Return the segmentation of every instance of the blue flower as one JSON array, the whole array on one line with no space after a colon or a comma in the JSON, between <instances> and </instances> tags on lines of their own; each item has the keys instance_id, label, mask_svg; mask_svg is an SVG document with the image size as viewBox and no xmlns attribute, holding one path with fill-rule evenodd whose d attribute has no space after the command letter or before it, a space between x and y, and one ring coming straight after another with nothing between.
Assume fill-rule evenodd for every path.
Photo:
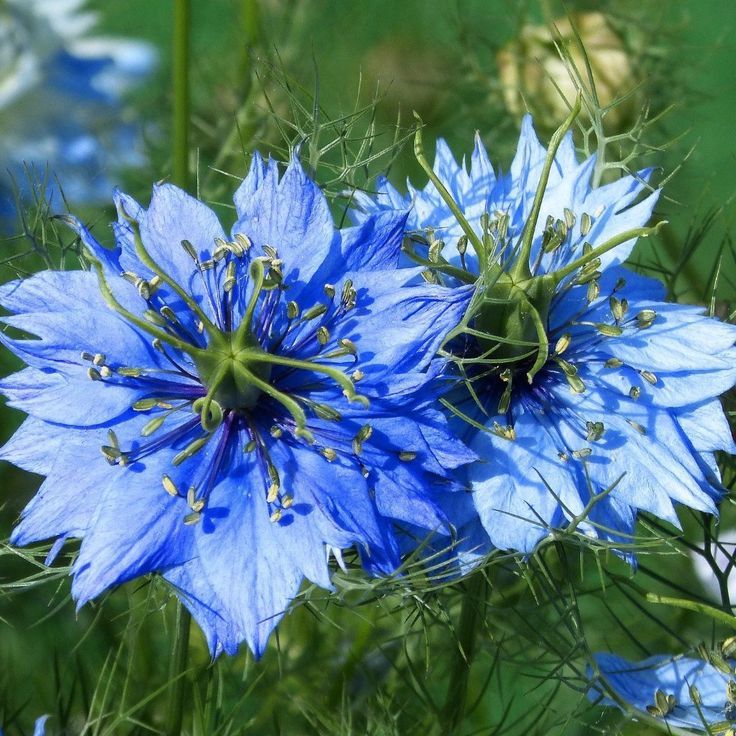
<instances>
[{"instance_id":1,"label":"blue flower","mask_svg":"<svg viewBox=\"0 0 736 736\"><path fill-rule=\"evenodd\" d=\"M558 131L548 151L538 142L528 115L524 120L517 153L508 174L495 173L482 144L477 139L469 167L457 164L444 141L438 141L436 158L429 185L404 197L385 180L379 181L377 195L359 194L357 218L412 206L406 230L416 246L406 252L447 285L475 284L476 293L468 312L456 331L457 340L444 348L463 379L464 389L445 401L451 411L466 422L462 434L481 460L461 470L472 493L449 496L451 517L460 529L465 553L480 555L490 547L530 552L551 530L572 527L596 538L626 542L633 531L637 511L647 511L678 526L675 502L713 514L721 491L714 451L735 449L718 396L736 382L736 328L711 318L699 307L666 303L663 285L621 266L639 238L652 232L646 227L659 193L648 188L649 170L596 188L590 185L596 158L578 161L568 123Z\"/></svg>"},{"instance_id":2,"label":"blue flower","mask_svg":"<svg viewBox=\"0 0 736 736\"><path fill-rule=\"evenodd\" d=\"M81 202L108 198L112 187L107 176L111 166L123 167L138 164L142 159L136 128L122 108L120 95L151 70L155 57L153 49L145 43L86 35L96 20L94 14L83 11L84 0L9 0L0 10L0 121L3 133L0 143L0 159L21 186L26 177L25 166L33 167L33 176L47 184L47 195L51 196L55 190L54 176L59 176L68 200ZM0 187L0 212L7 216L11 211L13 197L10 178L5 170Z\"/></svg>"},{"instance_id":3,"label":"blue flower","mask_svg":"<svg viewBox=\"0 0 736 736\"><path fill-rule=\"evenodd\" d=\"M357 547L366 570L375 575L392 574L400 564L400 527L449 532L438 499L456 486L446 480L449 470L474 457L449 433L438 405L430 363L444 335L462 315L468 298L461 290L406 285L417 273L396 267L407 213L384 213L355 228L336 230L325 198L294 158L281 178L276 163L255 157L249 174L235 194L237 220L228 238L213 211L175 186L157 185L147 211L125 194L116 193L115 250L104 249L78 220L67 218L79 234L96 272L45 272L0 288L0 303L13 314L5 323L39 339L2 339L29 366L0 383L9 403L30 415L0 454L4 459L47 477L13 532L12 542L23 545L46 538L83 538L73 569L73 594L80 606L112 585L158 571L175 586L205 632L212 652L234 652L243 639L257 655L305 579L329 589L328 551Z\"/></svg>"},{"instance_id":4,"label":"blue flower","mask_svg":"<svg viewBox=\"0 0 736 736\"><path fill-rule=\"evenodd\" d=\"M728 675L706 660L662 655L654 656L640 662L630 662L613 654L601 653L594 656L604 687L595 683L588 694L589 699L604 705L624 708L629 707L664 721L671 726L693 728L702 733L711 733L714 727L719 726L719 733L736 724L736 681L733 676L733 663L722 662L732 670ZM616 695L613 699L609 690Z\"/></svg>"},{"instance_id":5,"label":"blue flower","mask_svg":"<svg viewBox=\"0 0 736 736\"><path fill-rule=\"evenodd\" d=\"M33 736L45 736L46 732L45 725L48 720L51 716L45 715L38 718L34 723ZM0 728L0 736L4 736L4 732L3 728Z\"/></svg>"}]
</instances>

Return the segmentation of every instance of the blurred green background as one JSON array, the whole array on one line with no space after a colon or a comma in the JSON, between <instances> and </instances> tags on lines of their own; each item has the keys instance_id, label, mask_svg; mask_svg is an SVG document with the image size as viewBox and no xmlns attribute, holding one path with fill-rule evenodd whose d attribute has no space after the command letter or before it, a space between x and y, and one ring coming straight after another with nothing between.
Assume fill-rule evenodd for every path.
<instances>
[{"instance_id":1,"label":"blurred green background","mask_svg":"<svg viewBox=\"0 0 736 736\"><path fill-rule=\"evenodd\" d=\"M241 178L247 169L238 134L266 150L283 151L284 142L259 86L261 79L279 116L293 121L282 77L288 75L294 96L307 102L316 89L326 122L353 111L360 83L363 104L370 104L377 84L381 91L376 110L379 149L390 146L399 109L405 126L416 108L427 125L426 143L441 134L458 155L471 152L473 132L479 129L495 163L507 170L518 134L518 115L507 110L499 80L497 53L519 36L521 26L563 15L562 5L486 0L253 1L193 0L193 144L203 197L226 203L233 181L211 166ZM211 665L197 631L192 637L195 648L192 699L201 722L194 723L194 733L439 734L430 703L441 700L447 686L448 662L458 650L453 631L462 591L415 595L403 589L384 597L354 582L343 589L344 606L319 594L286 618L262 663L254 663L246 653ZM642 163L659 167L661 178L675 172L657 214L671 223L666 237L638 249L636 259L674 271L673 290L682 298L698 301L710 296L709 276L721 253L724 257L717 298L726 305L736 301L736 283L729 240L735 191L733 121L736 117L736 4L715 0L615 2L569 2L567 9L609 12L614 19L640 84L638 106L650 99L654 112L676 105L650 133L654 150ZM492 604L469 688L475 704L461 733L646 733L644 725L623 726L618 714L588 707L580 687L584 678L566 682L553 657L539 655L532 642L542 632L570 663L582 654L581 641L636 657L716 638L723 634L691 613L644 610L626 588L608 581L605 596L589 595L601 585L593 556L550 548L528 574L536 585ZM3 588L0 604L0 716L19 734L39 713L53 713L50 732L68 723L68 733L149 733L161 724L163 703L157 688L165 682L172 608L159 582L135 582L75 616L63 568L40 587ZM133 99L145 120L151 167L125 173L125 186L144 201L153 181L169 176L171 2L167 0L94 1L102 32L147 39L160 48L160 67ZM0 530L4 539L38 481L5 466L0 469L5 501ZM658 573L696 591L701 589L681 548L674 544L657 547L668 555L651 563ZM42 571L3 547L2 583ZM688 233L712 210L720 210L714 226L684 260L680 256ZM422 181L407 146L392 165L391 176L399 185L406 173ZM636 578L646 588L670 589L647 574L646 554ZM88 212L102 240L110 235L103 224L112 213ZM8 436L21 417L4 413L2 434ZM502 575L513 590L520 572L511 564ZM624 565L607 558L604 563L624 578L632 573ZM571 570L576 581L574 595L564 582ZM557 119L539 131L544 141ZM500 641L508 653L495 660ZM338 129L326 125L325 142ZM317 171L329 180L330 166ZM80 712L92 713L85 727Z\"/></svg>"}]
</instances>

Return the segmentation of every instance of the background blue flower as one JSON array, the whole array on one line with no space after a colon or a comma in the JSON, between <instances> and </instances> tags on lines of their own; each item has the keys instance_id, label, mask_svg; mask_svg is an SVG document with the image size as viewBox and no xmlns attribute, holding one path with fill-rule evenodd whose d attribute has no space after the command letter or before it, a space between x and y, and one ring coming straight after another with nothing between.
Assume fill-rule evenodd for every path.
<instances>
[{"instance_id":1,"label":"background blue flower","mask_svg":"<svg viewBox=\"0 0 736 736\"><path fill-rule=\"evenodd\" d=\"M666 655L658 655L639 662L631 662L612 654L598 653L595 658L601 678L622 702L616 702L605 690L594 685L588 693L589 698L604 705L622 708L627 706L659 719L670 725L692 728L701 733L709 733L717 724L719 734L736 722L736 681L729 675L705 660L683 657L674 658Z\"/></svg>"},{"instance_id":2,"label":"background blue flower","mask_svg":"<svg viewBox=\"0 0 736 736\"><path fill-rule=\"evenodd\" d=\"M122 102L123 94L151 70L155 60L154 48L142 42L87 35L97 20L95 15L84 11L85 0L8 0L0 9L0 125L3 131L0 148L3 170L0 185L0 213L7 217L12 212L13 198L11 175L22 190L26 190L28 174L38 182L46 185L47 196L53 196L57 207L61 207L56 179L60 182L66 197L73 202L100 201L109 197L112 187L109 175L111 168L137 165L143 161L138 129Z\"/></svg>"},{"instance_id":3,"label":"background blue flower","mask_svg":"<svg viewBox=\"0 0 736 736\"><path fill-rule=\"evenodd\" d=\"M125 194L117 193L116 250L104 249L79 222L71 218L98 272L46 272L1 287L0 302L13 314L4 322L39 339L3 339L29 366L1 382L9 403L30 415L1 453L4 459L47 477L14 531L12 541L21 545L46 538L82 537L72 590L79 606L111 586L149 572L163 572L205 631L212 653L233 652L244 639L257 655L305 579L329 589L328 550L355 546L370 574L392 574L401 564L397 524L449 533L439 498L455 488L446 478L450 469L474 457L447 430L428 367L444 335L465 311L469 291L428 286L406 287L416 272L397 268L406 213L384 213L354 228L336 230L325 198L295 158L281 178L276 163L255 157L249 174L234 196L238 218L229 237L210 208L172 185L157 185L147 211Z\"/></svg>"},{"instance_id":4,"label":"background blue flower","mask_svg":"<svg viewBox=\"0 0 736 736\"><path fill-rule=\"evenodd\" d=\"M503 305L491 269L482 276L469 326L477 331L453 348L471 389L451 398L453 412L464 415L463 437L481 459L463 470L472 495L452 495L450 515L461 528L465 551L471 558L491 546L528 552L552 530L573 525L590 536L626 543L633 533L637 510L647 511L679 526L674 503L713 513L719 496L720 479L713 452L734 450L733 440L718 397L736 382L736 329L711 318L701 308L667 303L662 284L621 267L651 215L659 193L648 186L649 170L596 188L590 186L596 158L578 162L571 134L566 135L555 155L533 233L528 261L520 266L523 235L548 154L525 117L517 152L508 174L496 174L478 138L468 168L456 162L443 140L439 142L433 171L456 202L478 239L483 238L501 270L531 307ZM477 279L480 266L464 230L433 183L404 197L385 180L380 180L376 197L359 193L357 218L412 206L406 231L429 248L418 255L432 259L445 284L459 283L450 267L460 267ZM549 348L542 366L536 364L539 340L531 328L530 307L538 312Z\"/></svg>"}]
</instances>

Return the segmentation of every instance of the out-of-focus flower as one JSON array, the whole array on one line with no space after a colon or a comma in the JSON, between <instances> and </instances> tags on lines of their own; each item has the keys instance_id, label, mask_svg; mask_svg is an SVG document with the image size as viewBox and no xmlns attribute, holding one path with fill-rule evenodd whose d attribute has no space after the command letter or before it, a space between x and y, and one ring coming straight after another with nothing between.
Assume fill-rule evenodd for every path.
<instances>
[{"instance_id":1,"label":"out-of-focus flower","mask_svg":"<svg viewBox=\"0 0 736 736\"><path fill-rule=\"evenodd\" d=\"M122 103L122 95L151 70L155 59L154 50L147 44L135 41L89 36L96 19L94 14L83 11L84 0L8 0L0 5L0 158L3 170L0 179L0 211L7 215L13 202L10 173L22 188L26 175L25 167L32 167L36 180L49 179L48 194L57 188L53 178L57 176L68 199L77 203L108 198L112 188L108 175L111 169L140 163L142 159L138 130Z\"/></svg>"},{"instance_id":2,"label":"out-of-focus flower","mask_svg":"<svg viewBox=\"0 0 736 736\"><path fill-rule=\"evenodd\" d=\"M51 716L45 715L40 717L35 721L34 725L33 736L46 736L45 724ZM0 736L4 736L4 732L3 728L0 728Z\"/></svg>"},{"instance_id":3,"label":"out-of-focus flower","mask_svg":"<svg viewBox=\"0 0 736 736\"><path fill-rule=\"evenodd\" d=\"M49 538L83 538L74 566L73 594L80 606L114 584L159 571L175 586L205 632L213 654L235 651L244 639L258 656L304 579L330 588L328 551L357 546L365 568L372 574L392 574L400 564L399 524L427 533L448 528L438 499L456 488L446 478L450 469L474 457L450 434L440 410L430 365L441 340L467 307L468 291L407 285L416 272L396 268L407 213L382 213L355 228L336 230L325 198L294 158L281 179L275 162L255 157L250 173L234 196L238 218L228 238L212 210L172 185L157 186L147 211L125 194L117 194L116 250L105 250L78 221L71 218L98 272L45 272L0 288L0 303L13 314L4 322L39 339L3 339L29 366L0 384L10 403L30 415L0 454L4 459L47 477L12 534L16 545Z\"/></svg>"},{"instance_id":4,"label":"out-of-focus flower","mask_svg":"<svg viewBox=\"0 0 736 736\"><path fill-rule=\"evenodd\" d=\"M445 283L472 283L477 291L455 344L447 347L466 387L450 400L450 409L465 421L464 439L482 460L462 469L472 494L451 496L458 505L464 497L469 508L456 508L450 513L469 547L483 552L488 546L529 552L551 530L573 525L592 536L624 543L633 532L637 510L645 510L678 526L674 503L714 513L721 486L714 451L735 449L718 396L736 382L736 328L709 317L702 308L666 303L663 285L621 266L643 234L659 192L646 193L649 170L594 189L590 183L595 158L578 163L570 133L556 150L545 151L526 116L517 154L507 175L496 175L478 138L469 170L457 164L444 141L438 143L433 176L447 191L465 225L461 223L433 183L402 197L385 179L378 182L378 196L357 195L364 214L412 206L406 232L420 244L413 256Z\"/></svg>"},{"instance_id":5,"label":"out-of-focus flower","mask_svg":"<svg viewBox=\"0 0 736 736\"><path fill-rule=\"evenodd\" d=\"M368 81L368 87L377 87L381 95L381 104L378 111L385 109L391 115L395 115L396 109L407 112L416 111L423 116L431 116L444 99L442 94L448 84L451 65L443 52L442 47L436 46L431 49L421 49L409 39L402 36L390 38L369 50L364 59L362 72Z\"/></svg>"},{"instance_id":6,"label":"out-of-focus flower","mask_svg":"<svg viewBox=\"0 0 736 736\"><path fill-rule=\"evenodd\" d=\"M595 656L601 679L615 695L616 700L599 685L594 684L588 694L589 699L604 705L637 710L673 726L691 728L702 733L725 733L736 725L736 681L733 670L733 662L724 661L725 669L731 669L730 673L723 671L705 660L663 655L654 656L640 662L631 662L609 653L600 653Z\"/></svg>"},{"instance_id":7,"label":"out-of-focus flower","mask_svg":"<svg viewBox=\"0 0 736 736\"><path fill-rule=\"evenodd\" d=\"M582 85L590 89L585 58L575 32L576 28L584 47L593 77L600 106L604 108L623 95L631 91L636 84L634 72L622 38L614 31L606 17L601 12L581 12L554 20L550 26L528 24L522 27L519 37L498 52L497 61L499 77L506 106L512 114L520 117L527 111L532 113L537 123L549 129L554 128L558 121L566 116L577 95L579 86L567 68L570 64L580 73ZM636 99L632 97L607 111L604 119L609 130L617 130L626 123L636 108ZM570 56L566 63L561 58L555 45L556 37L552 27L557 28L564 50Z\"/></svg>"}]
</instances>

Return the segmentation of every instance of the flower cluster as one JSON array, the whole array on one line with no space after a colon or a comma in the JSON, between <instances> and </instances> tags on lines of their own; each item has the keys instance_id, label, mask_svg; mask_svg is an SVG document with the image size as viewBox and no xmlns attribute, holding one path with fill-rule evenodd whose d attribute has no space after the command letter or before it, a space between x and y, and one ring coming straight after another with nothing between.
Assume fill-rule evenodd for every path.
<instances>
[{"instance_id":1,"label":"flower cluster","mask_svg":"<svg viewBox=\"0 0 736 736\"><path fill-rule=\"evenodd\" d=\"M29 367L1 381L8 403L30 415L2 452L3 458L46 478L12 535L16 545L49 538L82 538L71 591L80 606L112 585L157 571L175 586L205 632L212 652L234 652L244 639L257 656L305 578L329 589L328 551L356 547L367 572L388 575L399 568L402 537L412 530L449 533L440 498L456 489L447 474L474 456L448 433L429 366L443 338L464 313L468 296L462 290L405 285L417 272L396 268L407 213L380 214L357 227L336 231L325 198L294 158L281 178L276 163L255 156L250 173L235 194L237 220L228 236L211 209L172 185L157 185L147 210L123 193L116 193L115 250L105 249L78 220L67 218L83 242L95 271L44 272L0 288L6 324L34 338L3 340Z\"/></svg>"},{"instance_id":2,"label":"flower cluster","mask_svg":"<svg viewBox=\"0 0 736 736\"><path fill-rule=\"evenodd\" d=\"M407 251L411 260L423 264L436 280L461 291L472 285L476 293L461 325L444 351L463 387L444 402L461 421L457 431L481 459L461 469L471 493L453 496L448 512L461 533L461 554L470 561L491 547L529 552L554 529L573 528L623 546L631 539L637 511L647 511L678 526L675 503L714 513L721 486L713 452L735 448L718 396L736 383L736 328L711 318L701 308L665 302L664 286L621 265L639 238L651 233L647 225L660 192L650 189L648 169L597 188L590 185L596 158L578 161L568 128L575 115L555 135L547 151L538 141L528 115L524 120L517 153L507 175L495 172L478 138L468 167L458 164L441 139L427 186L403 196L385 180L379 180L375 196L359 192L356 219L411 207L406 230L415 247Z\"/></svg>"},{"instance_id":3,"label":"flower cluster","mask_svg":"<svg viewBox=\"0 0 736 736\"><path fill-rule=\"evenodd\" d=\"M0 7L0 118L3 134L0 144L0 157L19 183L25 179L24 166L36 166L35 176L41 180L56 176L62 181L65 194L72 201L100 200L108 196L111 187L107 174L110 165L125 166L140 163L141 155L136 142L136 127L121 113L121 93L150 71L155 59L153 48L141 42L89 36L88 32L95 23L95 15L83 9L84 0L9 0ZM7 173L3 172L4 179L0 187L0 214L11 214L12 190ZM48 189L53 190L55 183L51 178Z\"/></svg>"},{"instance_id":4,"label":"flower cluster","mask_svg":"<svg viewBox=\"0 0 736 736\"><path fill-rule=\"evenodd\" d=\"M736 725L736 682L728 671L733 666L722 659L725 667L720 668L705 660L684 657L654 656L640 662L630 662L612 654L600 653L595 657L599 675L597 683L588 693L590 699L603 705L614 706L623 710L633 709L642 715L660 720L669 726L690 728L702 733L722 733Z\"/></svg>"},{"instance_id":5,"label":"flower cluster","mask_svg":"<svg viewBox=\"0 0 736 736\"><path fill-rule=\"evenodd\" d=\"M212 653L233 653L244 640L257 656L305 580L330 589L330 559L352 548L369 575L396 575L405 552L421 548L429 535L464 569L495 548L530 553L551 533L576 530L612 544L625 555L641 510L678 525L676 504L715 514L722 490L714 452L735 449L718 396L736 383L736 330L695 307L667 303L662 285L623 266L639 237L646 237L659 192L649 187L650 170L593 187L594 158L578 161L570 132L576 109L544 149L526 117L517 154L507 175L495 172L479 140L467 169L439 141L434 169L425 161L419 134L415 151L431 182L405 196L381 179L376 196L358 193L355 227L336 229L325 197L294 156L285 171L256 155L234 198L237 219L228 235L211 208L172 185L157 185L148 208L116 191L115 248L104 248L78 219L64 216L85 247L89 271L44 272L0 287L7 331L0 340L28 366L0 383L9 404L29 415L0 457L46 478L12 534L16 545L55 538L51 558L69 538L81 539L71 591L80 606L115 585L154 572L168 580L202 627Z\"/></svg>"}]
</instances>

